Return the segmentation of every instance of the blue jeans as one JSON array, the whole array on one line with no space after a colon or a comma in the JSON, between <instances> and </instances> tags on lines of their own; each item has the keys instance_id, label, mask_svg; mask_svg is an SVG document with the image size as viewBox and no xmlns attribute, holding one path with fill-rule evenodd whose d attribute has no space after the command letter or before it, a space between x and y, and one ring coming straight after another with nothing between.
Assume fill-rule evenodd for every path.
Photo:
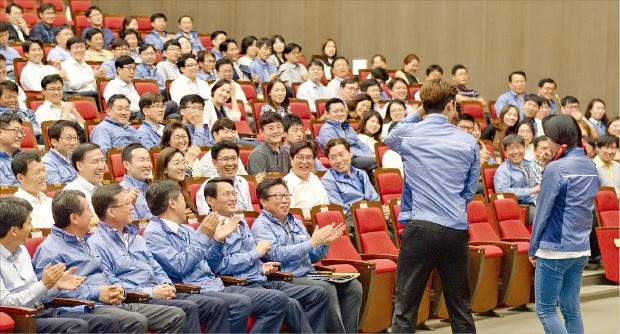
<instances>
[{"instance_id":1,"label":"blue jeans","mask_svg":"<svg viewBox=\"0 0 620 334\"><path fill-rule=\"evenodd\" d=\"M583 270L588 260L587 256L578 258L554 260L550 259L537 258L536 264L535 283L536 312L541 322L546 333L584 333L583 323L580 311L580 289ZM564 324L558 314L556 309L558 302L564 319Z\"/></svg>"}]
</instances>

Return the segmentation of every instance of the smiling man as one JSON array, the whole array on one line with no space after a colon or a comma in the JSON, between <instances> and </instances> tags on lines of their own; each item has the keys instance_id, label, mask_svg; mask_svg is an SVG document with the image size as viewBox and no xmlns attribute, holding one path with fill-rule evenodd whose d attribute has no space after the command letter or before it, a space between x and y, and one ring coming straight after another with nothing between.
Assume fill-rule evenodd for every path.
<instances>
[{"instance_id":1,"label":"smiling man","mask_svg":"<svg viewBox=\"0 0 620 334\"><path fill-rule=\"evenodd\" d=\"M555 92L557 85L553 79L549 78L544 78L539 81L538 86L538 95L542 98L548 101L550 106L550 114L554 116L556 109L556 102L554 99L556 95Z\"/></svg>"},{"instance_id":2,"label":"smiling man","mask_svg":"<svg viewBox=\"0 0 620 334\"><path fill-rule=\"evenodd\" d=\"M195 55L191 54L181 56L177 61L176 64L182 75L173 81L170 86L170 95L172 100L180 104L182 98L187 95L193 94L197 94L204 100L211 100L211 90L207 82L197 78L199 70L198 62Z\"/></svg>"},{"instance_id":3,"label":"smiling man","mask_svg":"<svg viewBox=\"0 0 620 334\"><path fill-rule=\"evenodd\" d=\"M179 32L172 37L175 39L182 36L185 37L189 40L192 45L193 52L203 51L205 48L202 44L199 37L197 32L193 29L193 18L187 15L184 15L179 18L178 22Z\"/></svg>"},{"instance_id":4,"label":"smiling man","mask_svg":"<svg viewBox=\"0 0 620 334\"><path fill-rule=\"evenodd\" d=\"M97 144L89 143L85 143L78 146L73 152L71 157L73 166L78 172L78 177L74 180L65 186L64 190L78 190L85 194L85 198L89 205L92 212L94 212L91 201L94 190L102 184L104 177L106 162L105 158L100 148ZM98 222L97 217L93 218L93 222Z\"/></svg>"},{"instance_id":5,"label":"smiling man","mask_svg":"<svg viewBox=\"0 0 620 334\"><path fill-rule=\"evenodd\" d=\"M598 150L598 154L594 159L594 163L596 164L603 186L610 186L614 188L619 199L620 199L620 164L614 160L619 147L619 137L609 134L605 134L599 138L597 144Z\"/></svg>"},{"instance_id":6,"label":"smiling man","mask_svg":"<svg viewBox=\"0 0 620 334\"><path fill-rule=\"evenodd\" d=\"M513 71L509 76L509 91L499 96L494 106L496 111L500 111L505 105L510 104L515 106L521 111L522 111L526 94L525 92L526 86L526 74L522 71Z\"/></svg>"},{"instance_id":7,"label":"smiling man","mask_svg":"<svg viewBox=\"0 0 620 334\"><path fill-rule=\"evenodd\" d=\"M22 198L29 202L32 206L33 210L31 214L32 224L35 228L51 228L54 223L52 216L52 199L46 196L44 192L47 187L46 179L47 175L45 167L39 155L36 151L29 150L21 153L15 156L11 163L11 167L14 174L19 183L19 189L13 196Z\"/></svg>"},{"instance_id":8,"label":"smiling man","mask_svg":"<svg viewBox=\"0 0 620 334\"><path fill-rule=\"evenodd\" d=\"M145 118L142 124L138 129L138 134L141 138L143 143L147 149L149 149L160 144L165 124L162 123L164 119L165 109L164 100L163 96L157 93L148 92L140 97L139 106L142 113L143 113Z\"/></svg>"},{"instance_id":9,"label":"smiling man","mask_svg":"<svg viewBox=\"0 0 620 334\"><path fill-rule=\"evenodd\" d=\"M142 143L136 129L129 124L130 114L130 101L126 96L119 94L113 94L108 101L107 117L98 125L94 128L91 134L91 142L99 145L104 154L110 148L114 148L123 147L133 142Z\"/></svg>"},{"instance_id":10,"label":"smiling man","mask_svg":"<svg viewBox=\"0 0 620 334\"><path fill-rule=\"evenodd\" d=\"M45 100L43 104L38 107L35 113L37 122L41 124L46 121L69 120L78 122L83 128L85 121L77 110L73 102L62 102L63 92L63 78L57 74L44 76L40 83ZM82 128L80 136L84 136Z\"/></svg>"},{"instance_id":11,"label":"smiling man","mask_svg":"<svg viewBox=\"0 0 620 334\"><path fill-rule=\"evenodd\" d=\"M217 120L216 120L211 129L211 133L215 143L219 143L225 141L229 141L234 142L237 138L237 132L235 123L228 118L222 118ZM210 178L218 175L217 169L214 163L215 161L210 152L207 152L200 160L200 165L201 175ZM245 167L239 158L237 161L237 166L236 175L248 175Z\"/></svg>"},{"instance_id":12,"label":"smiling man","mask_svg":"<svg viewBox=\"0 0 620 334\"><path fill-rule=\"evenodd\" d=\"M0 185L17 186L18 182L13 173L11 167L11 162L13 157L20 152L20 149L25 133L22 127L22 120L17 116L11 113L0 114Z\"/></svg>"},{"instance_id":13,"label":"smiling man","mask_svg":"<svg viewBox=\"0 0 620 334\"><path fill-rule=\"evenodd\" d=\"M77 170L72 166L71 157L75 149L79 144L78 130L80 126L75 122L66 120L62 120L55 123L49 128L48 133L51 143L52 148L42 158L42 160L47 172L47 184L53 184L57 183L64 184L72 182L78 175Z\"/></svg>"},{"instance_id":14,"label":"smiling man","mask_svg":"<svg viewBox=\"0 0 620 334\"><path fill-rule=\"evenodd\" d=\"M144 118L140 111L139 103L140 97L132 81L135 75L136 65L134 59L128 56L123 56L115 61L115 65L117 74L116 78L110 81L106 86L103 96L106 101L110 99L114 95L121 94L127 98L130 102L131 119L140 119Z\"/></svg>"},{"instance_id":15,"label":"smiling man","mask_svg":"<svg viewBox=\"0 0 620 334\"><path fill-rule=\"evenodd\" d=\"M22 121L31 122L33 129L38 141L42 142L40 124L36 121L36 117L34 113L31 109L22 109L19 105L18 93L19 93L18 85L14 82L9 80L0 81L0 114L5 113L12 113L19 117Z\"/></svg>"},{"instance_id":16,"label":"smiling man","mask_svg":"<svg viewBox=\"0 0 620 334\"><path fill-rule=\"evenodd\" d=\"M255 148L249 155L247 168L249 174L256 174L262 172L279 172L288 173L290 170L290 157L288 151L283 149L281 145L284 132L282 116L274 112L263 112L259 118L259 124L260 132L264 137L264 142Z\"/></svg>"},{"instance_id":17,"label":"smiling man","mask_svg":"<svg viewBox=\"0 0 620 334\"><path fill-rule=\"evenodd\" d=\"M56 16L56 9L54 5L50 3L43 3L38 7L37 12L38 16L41 21L33 26L30 32L30 38L36 38L47 44L56 44L56 40L55 35L58 28L53 26Z\"/></svg>"},{"instance_id":18,"label":"smiling man","mask_svg":"<svg viewBox=\"0 0 620 334\"><path fill-rule=\"evenodd\" d=\"M103 15L100 9L96 6L92 6L87 9L85 13L87 20L91 25L83 30L81 37L85 38L87 32L93 29L98 29L102 31L103 35L103 47L108 48L111 44L114 39L114 35L111 30L103 26Z\"/></svg>"},{"instance_id":19,"label":"smiling man","mask_svg":"<svg viewBox=\"0 0 620 334\"><path fill-rule=\"evenodd\" d=\"M120 183L127 191L132 191L137 194L132 213L132 220L147 219L151 219L152 215L148 207L145 197L146 192L150 184L151 173L153 166L149 152L142 144L136 143L132 143L125 147L121 155L123 166L127 172Z\"/></svg>"},{"instance_id":20,"label":"smiling man","mask_svg":"<svg viewBox=\"0 0 620 334\"><path fill-rule=\"evenodd\" d=\"M43 44L39 39L29 39L24 43L22 45L22 49L28 61L26 65L23 68L20 75L20 83L23 89L30 91L42 91L41 81L46 75L58 74L65 79L68 79L66 71L61 68L59 62L53 62L54 66L43 64L42 60L44 55Z\"/></svg>"}]
</instances>

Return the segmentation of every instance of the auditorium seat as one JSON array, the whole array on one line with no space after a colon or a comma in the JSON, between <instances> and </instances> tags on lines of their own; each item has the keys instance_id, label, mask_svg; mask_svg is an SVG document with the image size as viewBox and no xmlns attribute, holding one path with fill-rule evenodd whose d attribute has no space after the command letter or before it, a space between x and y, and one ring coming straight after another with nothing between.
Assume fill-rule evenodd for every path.
<instances>
[{"instance_id":1,"label":"auditorium seat","mask_svg":"<svg viewBox=\"0 0 620 334\"><path fill-rule=\"evenodd\" d=\"M261 113L261 107L267 103L256 98L249 102L251 107L251 112L254 119L256 123L257 124ZM258 130L258 126L257 126L257 130Z\"/></svg>"},{"instance_id":2,"label":"auditorium seat","mask_svg":"<svg viewBox=\"0 0 620 334\"><path fill-rule=\"evenodd\" d=\"M380 141L379 141L374 144L375 151L375 156L377 161L377 165L378 167L382 167L383 157L385 153L390 149L387 145Z\"/></svg>"},{"instance_id":3,"label":"auditorium seat","mask_svg":"<svg viewBox=\"0 0 620 334\"><path fill-rule=\"evenodd\" d=\"M35 25L39 22L39 18L38 18L36 13L24 11L22 17L23 19L29 27L31 27Z\"/></svg>"},{"instance_id":4,"label":"auditorium seat","mask_svg":"<svg viewBox=\"0 0 620 334\"><path fill-rule=\"evenodd\" d=\"M254 175L239 175L242 177L246 179L248 183L251 200L252 205L254 209L257 213L261 213L261 210L258 198L256 194L257 186L257 184L256 179Z\"/></svg>"},{"instance_id":5,"label":"auditorium seat","mask_svg":"<svg viewBox=\"0 0 620 334\"><path fill-rule=\"evenodd\" d=\"M126 174L126 170L123 164L121 155L122 155L123 148L111 148L106 151L107 162L108 168L110 172L110 179L115 182L120 182L123 180L123 176Z\"/></svg>"},{"instance_id":6,"label":"auditorium seat","mask_svg":"<svg viewBox=\"0 0 620 334\"><path fill-rule=\"evenodd\" d=\"M390 260L381 259L373 261L364 261L351 242L346 229L341 236L331 245L326 256L318 264L336 268L336 272L360 272L358 279L363 287L362 304L360 314L359 330L363 332L379 332L387 329L391 324L393 309L392 310L395 277L396 273L396 264ZM345 223L344 214L340 205L319 205L311 209L312 221L316 229L334 223Z\"/></svg>"},{"instance_id":7,"label":"auditorium seat","mask_svg":"<svg viewBox=\"0 0 620 334\"><path fill-rule=\"evenodd\" d=\"M86 17L83 13L81 13L73 12L73 18L75 23L74 28L76 37L77 36L81 36L82 31L86 28L90 26L90 21L89 23Z\"/></svg>"},{"instance_id":8,"label":"auditorium seat","mask_svg":"<svg viewBox=\"0 0 620 334\"><path fill-rule=\"evenodd\" d=\"M501 163L502 160L498 157L493 146L493 142L491 140L487 140L481 139L480 141L483 143L491 155L495 160L497 164Z\"/></svg>"},{"instance_id":9,"label":"auditorium seat","mask_svg":"<svg viewBox=\"0 0 620 334\"><path fill-rule=\"evenodd\" d=\"M102 121L102 119L94 119L92 120L85 120L84 129L85 134L86 142L90 142L90 135L96 126L100 124Z\"/></svg>"},{"instance_id":10,"label":"auditorium seat","mask_svg":"<svg viewBox=\"0 0 620 334\"><path fill-rule=\"evenodd\" d=\"M138 93L141 96L148 92L159 94L160 93L157 81L152 79L133 79L132 82Z\"/></svg>"},{"instance_id":11,"label":"auditorium seat","mask_svg":"<svg viewBox=\"0 0 620 334\"><path fill-rule=\"evenodd\" d=\"M289 109L291 113L300 117L303 123L304 129L306 132L309 131L309 121L316 118L312 114L307 100L301 99L290 99Z\"/></svg>"},{"instance_id":12,"label":"auditorium seat","mask_svg":"<svg viewBox=\"0 0 620 334\"><path fill-rule=\"evenodd\" d=\"M619 204L614 187L601 187L595 196L595 215L599 226L602 227L612 227L610 226L618 227L620 218Z\"/></svg>"},{"instance_id":13,"label":"auditorium seat","mask_svg":"<svg viewBox=\"0 0 620 334\"><path fill-rule=\"evenodd\" d=\"M39 5L33 0L13 0L13 3L19 4L23 9L25 11L35 11L38 7Z\"/></svg>"},{"instance_id":14,"label":"auditorium seat","mask_svg":"<svg viewBox=\"0 0 620 334\"><path fill-rule=\"evenodd\" d=\"M494 120L498 118L498 116L494 106L496 102L495 100L490 100L492 101L488 101L489 113L490 111L491 119Z\"/></svg>"},{"instance_id":15,"label":"auditorium seat","mask_svg":"<svg viewBox=\"0 0 620 334\"><path fill-rule=\"evenodd\" d=\"M13 333L15 327L15 323L13 319L7 314L3 312L0 312L0 333Z\"/></svg>"},{"instance_id":16,"label":"auditorium seat","mask_svg":"<svg viewBox=\"0 0 620 334\"><path fill-rule=\"evenodd\" d=\"M519 219L526 228L531 232L533 222L528 222L528 213L531 206L518 204L518 201L516 195L512 193L497 193L489 195L489 204L498 199L512 199L517 205L517 212L518 216L513 212L508 211L507 213L499 212L499 216L497 210L506 210L506 205L499 207L493 207L495 221L498 222L500 217L503 213L503 219ZM495 230L499 231L499 228ZM515 209L511 208L510 210ZM511 218L504 218L509 217Z\"/></svg>"},{"instance_id":17,"label":"auditorium seat","mask_svg":"<svg viewBox=\"0 0 620 334\"><path fill-rule=\"evenodd\" d=\"M362 82L368 78L368 77L371 73L372 69L366 68L368 69L362 69L358 70L358 73L359 81Z\"/></svg>"},{"instance_id":18,"label":"auditorium seat","mask_svg":"<svg viewBox=\"0 0 620 334\"><path fill-rule=\"evenodd\" d=\"M32 124L29 122L24 121L23 123L22 121L22 128L24 132L25 130L25 135L23 138L20 148L23 149L36 149L38 148L34 131Z\"/></svg>"},{"instance_id":19,"label":"auditorium seat","mask_svg":"<svg viewBox=\"0 0 620 334\"><path fill-rule=\"evenodd\" d=\"M214 47L213 46L211 39L210 34L207 34L199 33L198 36L202 45L208 50L210 50Z\"/></svg>"},{"instance_id":20,"label":"auditorium seat","mask_svg":"<svg viewBox=\"0 0 620 334\"><path fill-rule=\"evenodd\" d=\"M395 239L397 247L400 247L400 236L405 227L405 224L403 224L398 221L398 217L400 213L401 209L401 203L400 198L394 198L389 201L390 213L391 221L394 226L395 235Z\"/></svg>"},{"instance_id":21,"label":"auditorium seat","mask_svg":"<svg viewBox=\"0 0 620 334\"><path fill-rule=\"evenodd\" d=\"M486 117L485 115L483 106L481 102L477 101L464 101L459 103L463 113L468 114L474 117L475 121L479 123L481 132L487 125Z\"/></svg>"},{"instance_id":22,"label":"auditorium seat","mask_svg":"<svg viewBox=\"0 0 620 334\"><path fill-rule=\"evenodd\" d=\"M107 108L107 102L104 97L104 95L105 89L107 85L111 80L110 78L103 77L102 79L101 77L96 79L96 86L98 91L98 95L100 103L101 108L100 112L104 114L102 116L101 114L101 119L104 119Z\"/></svg>"},{"instance_id":23,"label":"auditorium seat","mask_svg":"<svg viewBox=\"0 0 620 334\"><path fill-rule=\"evenodd\" d=\"M91 6L91 4L89 0L70 0L69 3L70 9L73 14L78 13L85 13L87 9Z\"/></svg>"},{"instance_id":24,"label":"auditorium seat","mask_svg":"<svg viewBox=\"0 0 620 334\"><path fill-rule=\"evenodd\" d=\"M75 107L84 120L91 120L98 119L101 114L97 105L96 100L92 97L86 96L82 96L76 95L78 96L71 96L66 98L66 102L70 102L74 103Z\"/></svg>"},{"instance_id":25,"label":"auditorium seat","mask_svg":"<svg viewBox=\"0 0 620 334\"><path fill-rule=\"evenodd\" d=\"M523 223L520 211L520 208L516 199L511 197L503 197L497 196L503 194L491 194L491 201L502 240L516 242L519 244L527 240L526 245L529 249L529 241L531 234ZM513 240L504 240L507 238Z\"/></svg>"},{"instance_id":26,"label":"auditorium seat","mask_svg":"<svg viewBox=\"0 0 620 334\"><path fill-rule=\"evenodd\" d=\"M318 99L316 100L315 101L316 110L317 114L317 118L319 118L320 119L323 115L325 111L325 106L328 99Z\"/></svg>"},{"instance_id":27,"label":"auditorium seat","mask_svg":"<svg viewBox=\"0 0 620 334\"><path fill-rule=\"evenodd\" d=\"M26 66L28 62L26 58L14 58L13 61L15 80L16 83L21 86L20 81L21 76L21 72L22 72L24 67Z\"/></svg>"},{"instance_id":28,"label":"auditorium seat","mask_svg":"<svg viewBox=\"0 0 620 334\"><path fill-rule=\"evenodd\" d=\"M121 31L124 27L123 23L124 21L124 17L123 15L113 14L107 14L103 15L103 25L104 27L116 32Z\"/></svg>"},{"instance_id":29,"label":"auditorium seat","mask_svg":"<svg viewBox=\"0 0 620 334\"><path fill-rule=\"evenodd\" d=\"M399 170L395 168L379 168L374 170L373 177L382 203L386 205L393 199L400 198L403 190L403 180Z\"/></svg>"},{"instance_id":30,"label":"auditorium seat","mask_svg":"<svg viewBox=\"0 0 620 334\"><path fill-rule=\"evenodd\" d=\"M243 91L247 100L247 101L251 101L255 99L256 97L256 88L255 83L249 80L240 80L237 82Z\"/></svg>"},{"instance_id":31,"label":"auditorium seat","mask_svg":"<svg viewBox=\"0 0 620 334\"><path fill-rule=\"evenodd\" d=\"M187 187L187 189L190 193L193 199L193 202L195 206L196 204L196 199L197 193L203 183L207 181L209 179L206 177L190 177L185 179L185 183Z\"/></svg>"},{"instance_id":32,"label":"auditorium seat","mask_svg":"<svg viewBox=\"0 0 620 334\"><path fill-rule=\"evenodd\" d=\"M482 269L481 279L484 283L479 282L477 286L484 287L491 286L499 291L497 296L492 295L489 290L484 294L480 294L482 299L479 304L482 310L486 309L490 310L497 305L518 306L525 304L529 301L532 282L531 275L533 268L529 260L527 248L521 247L516 243L502 242L490 224L485 205L482 201L473 201L468 204L467 208L469 227L470 245L479 246L485 248L485 265ZM472 311L475 302L472 298Z\"/></svg>"},{"instance_id":33,"label":"auditorium seat","mask_svg":"<svg viewBox=\"0 0 620 334\"><path fill-rule=\"evenodd\" d=\"M19 187L17 186L0 185L0 197L6 197L11 196L17 192Z\"/></svg>"},{"instance_id":34,"label":"auditorium seat","mask_svg":"<svg viewBox=\"0 0 620 334\"><path fill-rule=\"evenodd\" d=\"M240 145L239 148L239 157L241 160L245 168L247 169L248 165L248 161L250 153L251 153L254 148L255 147L251 146Z\"/></svg>"},{"instance_id":35,"label":"auditorium seat","mask_svg":"<svg viewBox=\"0 0 620 334\"><path fill-rule=\"evenodd\" d=\"M47 197L53 198L59 191L63 190L66 185L67 184L56 183L54 184L48 184L46 188L46 192L45 192Z\"/></svg>"},{"instance_id":36,"label":"auditorium seat","mask_svg":"<svg viewBox=\"0 0 620 334\"><path fill-rule=\"evenodd\" d=\"M44 97L42 96L28 96L26 99L26 106L34 112L36 113L36 111L45 101Z\"/></svg>"},{"instance_id":37,"label":"auditorium seat","mask_svg":"<svg viewBox=\"0 0 620 334\"><path fill-rule=\"evenodd\" d=\"M496 171L500 164L486 164L481 166L481 176L482 178L484 195L488 204L489 200L489 195L495 193L494 184L494 175Z\"/></svg>"},{"instance_id":38,"label":"auditorium seat","mask_svg":"<svg viewBox=\"0 0 620 334\"><path fill-rule=\"evenodd\" d=\"M598 240L598 243L605 272L605 277L609 280L617 284L619 283L619 259L620 235L618 226L611 226L607 227L598 227L594 229Z\"/></svg>"},{"instance_id":39,"label":"auditorium seat","mask_svg":"<svg viewBox=\"0 0 620 334\"><path fill-rule=\"evenodd\" d=\"M409 97L412 99L414 99L414 96L419 89L420 89L422 85L420 84L410 84L408 88L409 92Z\"/></svg>"}]
</instances>

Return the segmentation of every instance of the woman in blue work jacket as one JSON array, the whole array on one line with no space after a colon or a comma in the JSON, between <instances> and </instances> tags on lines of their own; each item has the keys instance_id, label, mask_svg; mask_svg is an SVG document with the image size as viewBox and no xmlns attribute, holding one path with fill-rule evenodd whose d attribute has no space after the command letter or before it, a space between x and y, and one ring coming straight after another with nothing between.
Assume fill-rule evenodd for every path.
<instances>
[{"instance_id":1,"label":"woman in blue work jacket","mask_svg":"<svg viewBox=\"0 0 620 334\"><path fill-rule=\"evenodd\" d=\"M583 323L580 311L579 298L582 274L590 253L590 244L589 237L592 227L594 197L601 184L594 163L586 157L582 144L582 136L577 122L570 115L552 116L543 123L544 132L550 140L550 145L556 160L549 163L544 171L539 195L537 201L537 210L529 250L530 261L536 268L535 284L536 312L546 333L584 333ZM556 311L558 302L564 319L564 324Z\"/></svg>"}]
</instances>

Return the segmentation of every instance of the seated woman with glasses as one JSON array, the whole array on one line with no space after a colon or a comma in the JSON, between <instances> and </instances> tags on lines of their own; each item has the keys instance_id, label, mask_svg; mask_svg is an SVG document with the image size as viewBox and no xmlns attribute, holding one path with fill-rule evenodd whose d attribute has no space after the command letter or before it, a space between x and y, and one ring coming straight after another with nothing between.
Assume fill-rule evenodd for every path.
<instances>
[{"instance_id":1,"label":"seated woman with glasses","mask_svg":"<svg viewBox=\"0 0 620 334\"><path fill-rule=\"evenodd\" d=\"M198 156L201 151L200 147L191 145L192 143L192 137L189 128L181 122L170 122L164 129L160 146L163 152L164 149L170 147L175 148L182 152L184 156L184 160L186 161L184 169L186 177L200 176L200 160Z\"/></svg>"},{"instance_id":2,"label":"seated woman with glasses","mask_svg":"<svg viewBox=\"0 0 620 334\"><path fill-rule=\"evenodd\" d=\"M186 214L198 214L192 197L187 188L186 179L186 174L188 163L188 161L182 151L177 148L171 147L166 147L158 154L155 166L154 181L167 180L172 180L177 182L181 187L183 196L186 203Z\"/></svg>"}]
</instances>

